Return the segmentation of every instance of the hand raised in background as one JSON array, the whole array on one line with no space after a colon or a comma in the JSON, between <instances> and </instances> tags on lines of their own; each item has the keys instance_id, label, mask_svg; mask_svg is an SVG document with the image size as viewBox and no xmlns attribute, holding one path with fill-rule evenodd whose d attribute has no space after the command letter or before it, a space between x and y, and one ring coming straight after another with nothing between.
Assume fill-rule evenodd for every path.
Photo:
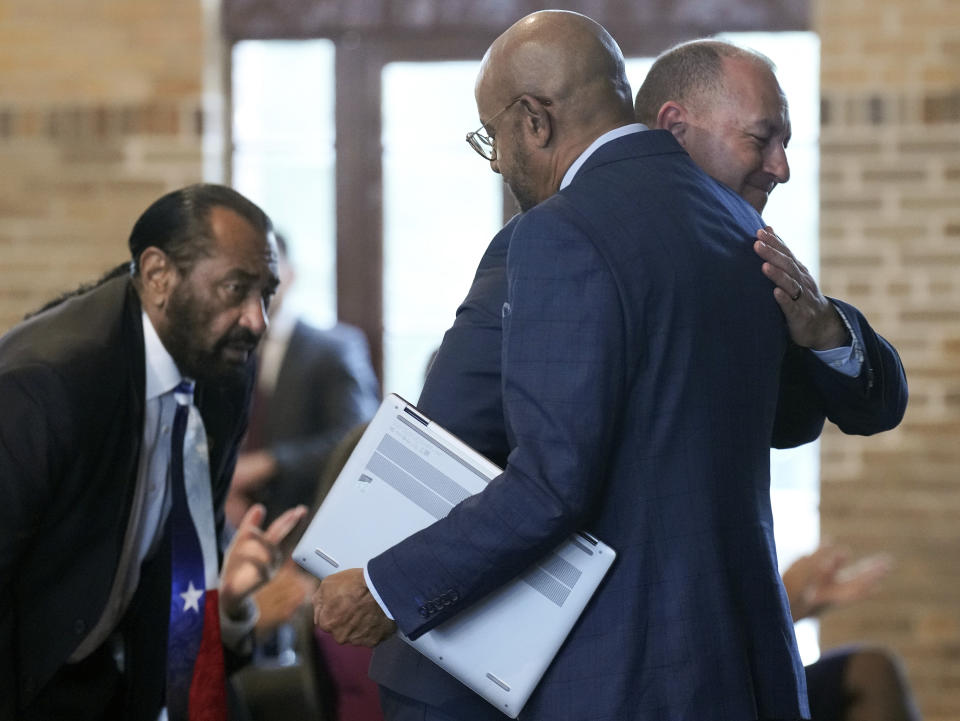
<instances>
[{"instance_id":1,"label":"hand raised in background","mask_svg":"<svg viewBox=\"0 0 960 721\"><path fill-rule=\"evenodd\" d=\"M892 569L892 560L887 554L874 554L849 564L849 551L832 545L823 545L811 554L798 558L782 575L794 621L819 615L831 607L845 605L867 598L877 590L881 581Z\"/></svg>"}]
</instances>

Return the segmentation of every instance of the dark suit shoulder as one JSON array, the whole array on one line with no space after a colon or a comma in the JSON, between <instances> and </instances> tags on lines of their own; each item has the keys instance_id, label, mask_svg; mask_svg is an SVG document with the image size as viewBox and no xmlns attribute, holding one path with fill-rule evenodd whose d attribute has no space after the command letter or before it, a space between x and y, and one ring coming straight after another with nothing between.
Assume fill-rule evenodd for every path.
<instances>
[{"instance_id":1,"label":"dark suit shoulder","mask_svg":"<svg viewBox=\"0 0 960 721\"><path fill-rule=\"evenodd\" d=\"M722 210L738 224L752 232L765 225L756 210L730 188L714 179L696 165L685 150L667 130L648 130L622 136L603 145L590 156L575 176L573 182L558 195L575 197L584 190L584 184L603 185L608 191L611 174L626 196L636 202L649 205L653 209L667 210L666 203L676 209L684 208L691 212L704 213L716 213ZM668 186L674 190L668 199L663 196L662 189ZM638 161L641 171L637 172L631 161Z\"/></svg>"},{"instance_id":2,"label":"dark suit shoulder","mask_svg":"<svg viewBox=\"0 0 960 721\"><path fill-rule=\"evenodd\" d=\"M140 327L139 302L128 278L116 278L80 295L75 296L20 323L0 338L0 368L10 368L19 365L43 364L53 367L66 367L76 370L76 364L92 356L104 356L105 349L128 345L129 332Z\"/></svg>"},{"instance_id":3,"label":"dark suit shoulder","mask_svg":"<svg viewBox=\"0 0 960 721\"><path fill-rule=\"evenodd\" d=\"M333 351L338 351L360 348L367 349L368 345L363 331L356 327L345 323L338 323L328 328L321 328L301 319L297 319L291 338L291 345L302 342L307 343L319 348L327 348Z\"/></svg>"},{"instance_id":4,"label":"dark suit shoulder","mask_svg":"<svg viewBox=\"0 0 960 721\"><path fill-rule=\"evenodd\" d=\"M329 328L320 328L300 319L296 323L290 339L281 370L281 377L291 376L302 380L303 375L335 376L345 374L356 377L363 387L375 396L379 396L379 387L372 369L369 346L366 336L362 330L349 324L339 323Z\"/></svg>"},{"instance_id":5,"label":"dark suit shoulder","mask_svg":"<svg viewBox=\"0 0 960 721\"><path fill-rule=\"evenodd\" d=\"M0 374L21 378L57 377L61 386L71 398L59 400L60 404L72 403L82 408L126 388L117 387L116 378L130 378L143 385L143 343L140 305L129 278L116 278L49 309L19 324L0 339Z\"/></svg>"}]
</instances>

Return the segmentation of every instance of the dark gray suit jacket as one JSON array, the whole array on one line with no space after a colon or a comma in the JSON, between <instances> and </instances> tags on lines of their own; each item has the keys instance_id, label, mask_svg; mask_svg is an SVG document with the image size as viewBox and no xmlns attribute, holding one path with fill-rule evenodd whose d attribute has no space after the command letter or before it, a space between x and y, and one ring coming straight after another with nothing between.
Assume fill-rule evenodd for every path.
<instances>
[{"instance_id":1,"label":"dark gray suit jacket","mask_svg":"<svg viewBox=\"0 0 960 721\"><path fill-rule=\"evenodd\" d=\"M339 324L330 329L320 329L297 320L282 361L273 393L267 406L262 435L263 445L273 453L278 463L278 473L254 495L254 500L266 504L268 522L288 508L300 504L310 505L315 497L321 472L331 452L351 429L371 419L379 404L379 386L370 362L368 346L361 330L345 324Z\"/></svg>"}]
</instances>

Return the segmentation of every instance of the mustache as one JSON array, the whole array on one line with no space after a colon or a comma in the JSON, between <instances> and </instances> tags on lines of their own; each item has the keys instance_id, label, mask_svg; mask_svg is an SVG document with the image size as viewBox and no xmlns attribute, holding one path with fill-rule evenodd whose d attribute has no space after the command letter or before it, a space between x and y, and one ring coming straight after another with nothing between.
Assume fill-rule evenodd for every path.
<instances>
[{"instance_id":1,"label":"mustache","mask_svg":"<svg viewBox=\"0 0 960 721\"><path fill-rule=\"evenodd\" d=\"M254 333L246 328L240 327L236 327L227 332L220 340L217 345L220 348L227 346L242 347L252 350L256 347L260 339L260 335Z\"/></svg>"}]
</instances>

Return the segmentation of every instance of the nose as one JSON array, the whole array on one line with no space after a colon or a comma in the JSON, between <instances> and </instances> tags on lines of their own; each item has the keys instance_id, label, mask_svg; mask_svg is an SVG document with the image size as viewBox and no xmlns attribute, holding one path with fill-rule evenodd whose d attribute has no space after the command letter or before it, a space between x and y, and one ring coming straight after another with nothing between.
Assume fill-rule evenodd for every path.
<instances>
[{"instance_id":1,"label":"nose","mask_svg":"<svg viewBox=\"0 0 960 721\"><path fill-rule=\"evenodd\" d=\"M240 325L246 328L259 337L265 332L268 324L266 305L262 296L258 294L250 297L245 301L242 314L240 320Z\"/></svg>"},{"instance_id":2,"label":"nose","mask_svg":"<svg viewBox=\"0 0 960 721\"><path fill-rule=\"evenodd\" d=\"M789 165L786 154L786 150L782 145L776 144L767 160L766 167L767 171L774 176L778 184L783 184L789 181L790 175Z\"/></svg>"},{"instance_id":3,"label":"nose","mask_svg":"<svg viewBox=\"0 0 960 721\"><path fill-rule=\"evenodd\" d=\"M497 174L500 174L499 163L499 158L495 155L490 161L490 166L492 171Z\"/></svg>"}]
</instances>

